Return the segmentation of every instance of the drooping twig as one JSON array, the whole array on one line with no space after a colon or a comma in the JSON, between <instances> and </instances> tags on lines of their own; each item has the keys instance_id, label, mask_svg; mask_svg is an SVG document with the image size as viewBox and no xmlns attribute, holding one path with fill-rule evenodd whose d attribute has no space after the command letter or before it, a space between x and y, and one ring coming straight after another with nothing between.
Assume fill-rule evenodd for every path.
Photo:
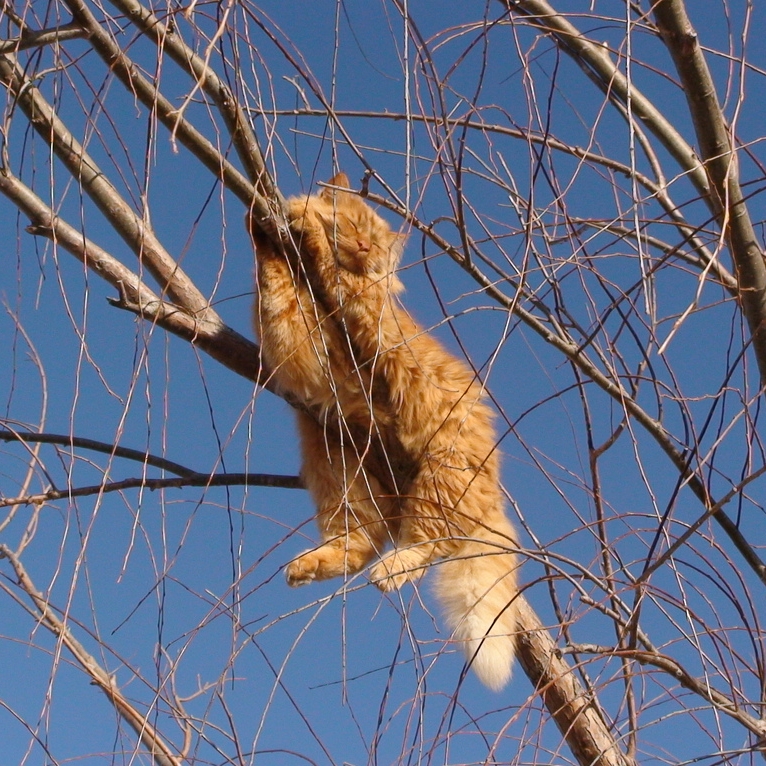
<instances>
[{"instance_id":1,"label":"drooping twig","mask_svg":"<svg viewBox=\"0 0 766 766\"><path fill-rule=\"evenodd\" d=\"M696 678L675 659L656 651L648 651L640 649L628 649L589 645L573 645L572 650L581 653L594 653L600 656L612 656L629 658L641 664L658 668L677 680L679 684L708 702L715 709L729 716L755 735L760 742L766 742L766 719L756 717L747 712L730 698L713 688L708 679L702 680Z\"/></svg>"},{"instance_id":2,"label":"drooping twig","mask_svg":"<svg viewBox=\"0 0 766 766\"><path fill-rule=\"evenodd\" d=\"M202 349L212 357L241 376L270 387L270 374L261 364L258 346L225 324L215 312L207 311L204 317L197 316L160 298L138 275L59 216L26 185L7 171L0 174L0 192L10 199L31 220L30 233L50 239L73 255L116 289L120 297L111 301L115 306L132 312L151 324L155 324Z\"/></svg>"},{"instance_id":3,"label":"drooping twig","mask_svg":"<svg viewBox=\"0 0 766 766\"><path fill-rule=\"evenodd\" d=\"M149 721L147 717L141 714L124 696L117 685L115 677L107 672L73 635L70 629L56 614L42 593L38 591L19 558L5 544L0 544L0 558L5 558L10 562L20 587L29 596L36 610L39 622L61 641L95 685L102 690L122 719L126 721L149 752L156 766L182 766L182 761Z\"/></svg>"},{"instance_id":4,"label":"drooping twig","mask_svg":"<svg viewBox=\"0 0 766 766\"><path fill-rule=\"evenodd\" d=\"M460 126L487 134L512 137L558 151L633 179L657 201L689 246L699 257L697 261L688 260L702 270L707 269L730 291L736 289L736 282L731 274L712 254L695 229L691 227L678 206L672 199L666 186L653 180L640 171L612 158L585 148L571 144L547 134L543 135L527 129L486 122L482 120L461 118L443 118L425 114L407 114L388 111L383 112L336 109L331 112L325 109L300 109L269 110L268 114L274 116L366 119L431 123L445 122L452 127ZM679 252L679 257L685 257L684 252Z\"/></svg>"}]
</instances>

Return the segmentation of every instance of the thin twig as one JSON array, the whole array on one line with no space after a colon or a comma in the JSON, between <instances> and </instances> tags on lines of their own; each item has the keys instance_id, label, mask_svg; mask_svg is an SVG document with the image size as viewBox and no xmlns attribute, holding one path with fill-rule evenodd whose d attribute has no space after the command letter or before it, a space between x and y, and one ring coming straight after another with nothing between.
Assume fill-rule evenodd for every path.
<instances>
[{"instance_id":1,"label":"thin twig","mask_svg":"<svg viewBox=\"0 0 766 766\"><path fill-rule=\"evenodd\" d=\"M36 30L25 29L20 37L0 40L0 53L12 53L33 48L59 43L74 39L81 39L87 37L87 31L78 23L71 23L48 29Z\"/></svg>"},{"instance_id":2,"label":"thin twig","mask_svg":"<svg viewBox=\"0 0 766 766\"><path fill-rule=\"evenodd\" d=\"M0 544L0 557L9 561L16 575L19 586L31 599L38 613L38 621L58 638L92 680L105 694L119 715L125 720L148 750L156 766L182 766L182 762L156 730L149 722L147 717L141 714L126 698L118 688L115 677L107 672L73 635L68 626L57 616L44 596L38 591L18 557L5 544Z\"/></svg>"},{"instance_id":3,"label":"thin twig","mask_svg":"<svg viewBox=\"0 0 766 766\"><path fill-rule=\"evenodd\" d=\"M0 79L13 93L19 105L37 132L50 146L71 174L81 185L113 227L157 280L163 295L192 315L201 319L214 319L218 317L207 300L158 240L148 222L140 217L122 197L95 161L75 138L42 94L11 55L0 56Z\"/></svg>"}]
</instances>

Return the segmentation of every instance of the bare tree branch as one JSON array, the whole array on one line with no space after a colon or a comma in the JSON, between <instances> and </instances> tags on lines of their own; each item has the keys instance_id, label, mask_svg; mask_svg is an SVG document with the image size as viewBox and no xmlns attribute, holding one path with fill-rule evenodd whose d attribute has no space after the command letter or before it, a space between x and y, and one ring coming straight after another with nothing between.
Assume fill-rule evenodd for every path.
<instances>
[{"instance_id":1,"label":"bare tree branch","mask_svg":"<svg viewBox=\"0 0 766 766\"><path fill-rule=\"evenodd\" d=\"M70 23L48 29L34 30L24 28L21 35L15 38L0 40L0 53L14 53L19 51L63 42L74 39L80 39L86 37L87 33L79 23Z\"/></svg>"},{"instance_id":2,"label":"bare tree branch","mask_svg":"<svg viewBox=\"0 0 766 766\"><path fill-rule=\"evenodd\" d=\"M473 118L444 118L426 114L407 114L388 111L382 112L336 109L331 112L326 109L304 109L269 110L268 114L274 116L303 116L338 119L346 118L400 121L445 124L453 128L463 128L483 133L516 138L570 155L591 164L604 167L627 178L633 179L657 200L689 246L699 257L695 260L690 258L689 262L701 269L708 269L732 294L737 292L736 280L704 243L695 229L691 227L678 206L671 197L666 183L653 180L637 169L609 157L559 139L549 134L542 135L529 130L514 128ZM678 250L678 257L684 257L684 250ZM580 222L595 226L596 222L591 223L584 220Z\"/></svg>"},{"instance_id":3,"label":"bare tree branch","mask_svg":"<svg viewBox=\"0 0 766 766\"><path fill-rule=\"evenodd\" d=\"M187 487L240 486L256 486L298 489L303 488L302 480L296 476L248 472L244 473L212 473L198 472L162 457L146 452L90 439L62 434L41 433L0 429L0 440L61 445L69 449L79 449L99 452L115 457L129 460L176 474L176 478L155 478L144 476L83 487L52 488L41 493L24 494L14 498L0 498L0 507L18 504L40 504L50 500L71 497L81 497L142 487L152 490Z\"/></svg>"},{"instance_id":4,"label":"bare tree branch","mask_svg":"<svg viewBox=\"0 0 766 766\"><path fill-rule=\"evenodd\" d=\"M102 668L95 659L72 634L68 626L57 617L47 600L37 589L18 557L5 544L0 544L0 558L6 558L10 563L16 575L19 585L32 601L37 611L40 623L52 633L70 652L95 685L101 689L112 704L117 712L130 726L149 752L156 766L181 766L182 761L149 722L127 699L118 688L115 678Z\"/></svg>"},{"instance_id":5,"label":"bare tree branch","mask_svg":"<svg viewBox=\"0 0 766 766\"><path fill-rule=\"evenodd\" d=\"M591 653L629 658L642 664L658 668L677 680L679 684L709 702L718 710L734 719L757 737L759 742L766 742L766 719L756 717L748 713L726 696L710 686L709 681L695 678L678 662L672 658L655 651L616 648L584 644L571 646L571 650L583 654Z\"/></svg>"},{"instance_id":6,"label":"bare tree branch","mask_svg":"<svg viewBox=\"0 0 766 766\"><path fill-rule=\"evenodd\" d=\"M524 598L518 623L520 662L579 764L632 766L646 745L641 736L651 706L678 703L663 719L683 712L725 752L723 715L763 743L765 734L758 712L763 690L763 633L750 589L766 579L752 517L764 511L754 482L765 473L756 398L750 395L732 294L742 302L763 376L765 343L763 262L746 203L738 176L733 133L725 121L703 53L679 0L660 0L652 8L687 92L700 146L699 157L674 123L634 84L635 50L648 39L657 54L656 30L637 3L628 3L621 18L581 11L581 29L606 23L612 40L624 26L624 44L609 47L584 34L548 0L502 0L515 28L503 12L422 35L413 9L397 2L406 43L395 62L405 77L405 108L395 112L342 110L334 58L330 92L286 33L253 5L192 3L183 9L132 0L112 0L116 15L87 0L63 0L76 22L31 32L21 18L44 18L41 11L7 12L21 36L1 43L0 78L9 90L0 191L32 221L27 231L63 247L118 291L111 303L188 341L246 379L270 386L257 346L227 326L151 230L148 211L134 209L56 113L59 94L87 93L106 66L105 91L117 83L155 119L248 208L247 217L290 256L299 256L284 221L282 194L267 170L288 161L303 169L307 159L278 130L277 116L323 117L331 135L312 135L322 150L332 141L332 159L351 150L367 170L362 195L394 212L421 234L422 260L446 324L479 308L505 324L476 375L491 371L512 331L519 327L552 386L515 414L515 400L494 389L499 410L541 479L571 512L577 527L535 538L530 568L542 563L560 636L555 642ZM70 435L24 433L0 428L0 440L55 444L64 463L88 449L174 474L111 480L105 471L86 487L70 473L62 480L29 447L23 457L27 476L43 474L43 491L34 495L23 481L2 505L34 504L124 490L232 484L300 487L299 477L194 470L163 457ZM114 682L77 643L26 574L16 552L0 546L35 608L28 610L74 654L151 751L158 766L174 766L195 755L190 718L180 756L122 697ZM729 324L729 345L709 387L676 380L673 352L656 342L665 321L678 326L707 312ZM53 171L52 149L142 264L132 271L56 213L59 170ZM481 97L495 39L507 63L516 52L532 127L516 126L521 114ZM566 115L581 120L590 140L586 148L570 143L558 110L570 97L560 89L558 49L567 53L599 87L592 111L576 103ZM389 492L406 492L413 459L396 439L365 438L371 470ZM573 432L572 455L545 451L545 441L524 442L522 421L559 402ZM323 108L265 110L261 97L265 80L277 105L279 67L266 57L271 43ZM239 542L230 530L232 645L220 681L197 689L221 688L239 653L243 614L244 527ZM223 731L230 753L211 740L206 743L221 761L247 759L230 697L221 693L218 722L208 711L196 732ZM628 462L645 496L625 507L610 506L606 464L616 462L615 482ZM390 133L393 120L408 134L405 147L355 136L362 119L374 119ZM220 616L221 599L190 579L179 583L211 610L183 635L195 635ZM372 741L360 732L370 759L388 723L389 687L403 660L393 659ZM374 166L393 156L405 167L406 205ZM615 144L598 123L613 110L630 126L630 148ZM647 295L662 280L682 286L683 298L669 291L658 319ZM616 637L615 646L577 643L578 631L605 626ZM583 427L569 411L575 389L584 401L589 465L582 461ZM274 691L290 693L281 673L314 618L309 618L275 673ZM99 116L83 107L90 131L118 114L98 95ZM177 64L183 81L180 104L169 97L168 57ZM546 106L535 67L537 56L555 58L554 74L540 67L551 101ZM34 521L18 532L20 513L2 532L32 541ZM718 262L724 237L735 259L736 278ZM454 289L430 273L435 260L455 277ZM699 499L704 511L686 517L687 487ZM262 115L268 141L261 144L248 115ZM758 582L729 553L729 539L756 574ZM321 612L331 595L289 613ZM655 137L682 170L669 173ZM257 78L256 108L246 109L252 92L248 64ZM670 474L656 458L656 443L676 467ZM368 193L369 179L379 179L387 195ZM50 181L48 204L31 190ZM199 101L208 109L209 124L196 123ZM252 741L255 754L271 697ZM593 214L581 210L590 194L598 198ZM142 281L144 266L158 282L154 290ZM424 697L420 684L412 693L413 712ZM763 170L753 143L746 158ZM335 26L337 55L341 53L340 13ZM562 653L595 654L569 663ZM722 457L724 437L739 445ZM492 112L512 127L483 121ZM464 279L441 254L446 253L471 280ZM417 656L422 646L414 632L408 638ZM89 43L62 44L86 32ZM411 628L402 602L402 635ZM70 596L80 596L76 568ZM270 628L289 614L280 606ZM292 137L308 134L296 120ZM311 722L295 702L297 713L311 730ZM637 674L636 662L657 669ZM157 582L174 575L157 568ZM445 74L438 68L456 50ZM446 739L458 735L449 719ZM326 758L333 756L312 730ZM556 47L538 44L544 34Z\"/></svg>"},{"instance_id":7,"label":"bare tree branch","mask_svg":"<svg viewBox=\"0 0 766 766\"><path fill-rule=\"evenodd\" d=\"M614 736L592 701L588 699L571 668L561 657L554 641L526 600L522 595L518 600L519 606L517 621L518 630L517 641L520 663L535 688L542 697L556 724L580 764L595 766L629 766L634 762L621 751Z\"/></svg>"},{"instance_id":8,"label":"bare tree branch","mask_svg":"<svg viewBox=\"0 0 766 766\"><path fill-rule=\"evenodd\" d=\"M147 109L155 113L164 126L175 133L183 144L231 191L246 205L250 205L255 197L255 187L210 141L187 120L180 115L178 110L140 70L121 48L112 36L95 18L85 2L81 0L67 0L67 5L86 30L94 49L125 86L138 97ZM269 209L264 207L261 213L265 216Z\"/></svg>"},{"instance_id":9,"label":"bare tree branch","mask_svg":"<svg viewBox=\"0 0 766 766\"><path fill-rule=\"evenodd\" d=\"M236 486L281 488L286 489L305 489L302 481L299 476L253 473L221 473L219 474L196 474L182 477L166 478L137 477L87 486L77 486L60 489L53 488L39 493L25 494L10 498L0 497L0 507L19 505L39 505L59 499L94 496L133 489L147 489L153 491L173 488L196 487L231 487Z\"/></svg>"},{"instance_id":10,"label":"bare tree branch","mask_svg":"<svg viewBox=\"0 0 766 766\"><path fill-rule=\"evenodd\" d=\"M28 217L32 223L30 233L51 239L69 252L117 289L120 297L112 301L115 306L131 311L150 323L155 324L199 347L215 359L247 379L260 382L270 388L269 373L261 364L258 346L226 325L212 309L207 309L202 316L194 316L185 309L163 300L147 286L140 277L57 215L29 188L9 172L0 172L0 192L13 201Z\"/></svg>"},{"instance_id":11,"label":"bare tree branch","mask_svg":"<svg viewBox=\"0 0 766 766\"><path fill-rule=\"evenodd\" d=\"M739 181L739 165L731 134L719 104L714 83L695 31L680 0L660 0L653 8L659 31L672 56L679 74L694 125L705 169L710 179L712 204L722 231L727 240L738 278L740 300L751 333L753 346L763 385L766 386L766 263L754 229Z\"/></svg>"},{"instance_id":12,"label":"bare tree branch","mask_svg":"<svg viewBox=\"0 0 766 766\"><path fill-rule=\"evenodd\" d=\"M710 187L707 176L695 152L671 122L654 105L621 71L604 46L594 42L581 33L565 16L545 0L501 0L511 13L517 12L530 19L531 23L553 36L562 49L578 63L589 78L611 99L616 99L623 104L630 104L631 114L639 118L675 159L705 200L709 199Z\"/></svg>"},{"instance_id":13,"label":"bare tree branch","mask_svg":"<svg viewBox=\"0 0 766 766\"><path fill-rule=\"evenodd\" d=\"M157 239L148 221L141 218L121 196L108 177L66 127L52 107L11 56L0 56L0 80L15 96L19 105L37 132L50 146L69 171L79 182L106 218L155 278L165 294L177 305L199 319L207 319L210 314L215 315L207 300Z\"/></svg>"},{"instance_id":14,"label":"bare tree branch","mask_svg":"<svg viewBox=\"0 0 766 766\"><path fill-rule=\"evenodd\" d=\"M229 133L240 158L256 190L268 203L272 203L270 218L280 218L284 205L284 199L272 182L262 156L258 142L245 112L240 105L240 101L207 62L186 45L180 35L173 32L153 13L135 0L111 0L112 4L128 17L133 24L170 55L172 59L193 78L218 108L226 123Z\"/></svg>"}]
</instances>

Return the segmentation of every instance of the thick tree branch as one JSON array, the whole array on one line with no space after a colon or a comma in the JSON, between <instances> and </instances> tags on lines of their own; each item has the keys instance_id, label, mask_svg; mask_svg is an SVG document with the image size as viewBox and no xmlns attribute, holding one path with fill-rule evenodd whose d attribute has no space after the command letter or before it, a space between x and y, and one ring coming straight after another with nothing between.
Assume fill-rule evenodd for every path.
<instances>
[{"instance_id":1,"label":"thick tree branch","mask_svg":"<svg viewBox=\"0 0 766 766\"><path fill-rule=\"evenodd\" d=\"M226 325L214 311L207 311L205 317L193 316L186 310L163 300L145 284L140 277L57 215L30 188L6 171L0 173L0 192L10 199L31 220L30 233L48 238L68 251L116 289L120 297L112 301L114 305L133 312L151 324L155 324L198 347L237 374L271 388L269 372L261 365L258 346Z\"/></svg>"},{"instance_id":2,"label":"thick tree branch","mask_svg":"<svg viewBox=\"0 0 766 766\"><path fill-rule=\"evenodd\" d=\"M185 43L180 35L170 29L151 11L135 0L111 0L111 4L120 10L139 29L174 60L179 66L191 76L217 107L223 118L238 154L257 192L268 202L272 204L271 217L280 217L284 206L284 199L274 185L266 168L259 144L250 124L247 114L232 91L203 58L198 55Z\"/></svg>"},{"instance_id":3,"label":"thick tree branch","mask_svg":"<svg viewBox=\"0 0 766 766\"><path fill-rule=\"evenodd\" d=\"M740 301L749 327L762 383L766 387L766 263L746 205L739 181L738 162L731 135L718 100L714 83L695 31L686 13L682 0L662 0L654 5L654 13L661 36L672 56L684 90L697 137L704 166L710 181L713 208L730 249L738 280Z\"/></svg>"},{"instance_id":4,"label":"thick tree branch","mask_svg":"<svg viewBox=\"0 0 766 766\"><path fill-rule=\"evenodd\" d=\"M0 53L13 53L23 50L64 42L68 40L86 38L87 33L80 24L72 23L48 29L36 30L24 28L20 37L0 40Z\"/></svg>"},{"instance_id":5,"label":"thick tree branch","mask_svg":"<svg viewBox=\"0 0 766 766\"><path fill-rule=\"evenodd\" d=\"M545 0L501 0L511 13L518 13L528 17L531 23L552 36L560 47L573 59L604 94L622 104L629 105L631 113L641 121L673 157L695 186L703 199L709 200L710 185L706 174L693 148L663 114L621 71L604 46L589 39L561 13Z\"/></svg>"},{"instance_id":6,"label":"thick tree branch","mask_svg":"<svg viewBox=\"0 0 766 766\"><path fill-rule=\"evenodd\" d=\"M547 708L581 766L628 766L634 762L620 750L613 733L606 724L593 700L589 699L569 664L562 658L549 632L543 625L524 597L518 598L517 637L517 650L520 663L535 688L542 697Z\"/></svg>"},{"instance_id":7,"label":"thick tree branch","mask_svg":"<svg viewBox=\"0 0 766 766\"><path fill-rule=\"evenodd\" d=\"M684 170L716 217L729 245L736 268L742 306L750 331L762 382L766 385L766 265L746 207L739 183L736 157L717 98L713 81L682 0L662 0L654 5L654 12L660 33L672 56L683 85L699 142L702 161L674 127L619 69L603 47L591 41L545 0L501 0L510 11L523 14L554 37L563 50L571 55L604 93L624 104L630 103L631 112L643 122Z\"/></svg>"},{"instance_id":8,"label":"thick tree branch","mask_svg":"<svg viewBox=\"0 0 766 766\"><path fill-rule=\"evenodd\" d=\"M180 115L177 106L164 97L154 83L142 74L140 70L121 48L109 31L97 21L84 0L67 0L67 4L73 14L88 32L90 42L95 50L128 90L136 95L143 105L155 114L162 124L176 135L184 146L188 149L233 193L246 205L251 204L255 194L255 187L210 141L187 120ZM263 214L269 210L264 206Z\"/></svg>"},{"instance_id":9,"label":"thick tree branch","mask_svg":"<svg viewBox=\"0 0 766 766\"><path fill-rule=\"evenodd\" d=\"M204 319L215 315L208 302L159 241L147 221L142 219L121 196L107 176L57 116L55 111L12 56L0 56L0 81L11 91L20 107L40 136L48 143L70 173L81 185L117 232L156 279L164 295L196 317Z\"/></svg>"}]
</instances>

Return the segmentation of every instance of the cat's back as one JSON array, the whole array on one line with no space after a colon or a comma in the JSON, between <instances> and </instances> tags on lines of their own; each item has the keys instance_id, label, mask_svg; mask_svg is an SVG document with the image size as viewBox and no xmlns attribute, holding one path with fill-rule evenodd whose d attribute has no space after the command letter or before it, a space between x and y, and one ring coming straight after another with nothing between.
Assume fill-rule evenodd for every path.
<instances>
[{"instance_id":1,"label":"cat's back","mask_svg":"<svg viewBox=\"0 0 766 766\"><path fill-rule=\"evenodd\" d=\"M398 411L402 436L414 449L419 444L432 444L436 441L448 443L463 442L468 437L485 451L494 443L493 412L487 403L483 384L471 367L448 350L436 337L420 328L413 321L408 337L404 338L396 353L384 355L386 374Z\"/></svg>"}]
</instances>

